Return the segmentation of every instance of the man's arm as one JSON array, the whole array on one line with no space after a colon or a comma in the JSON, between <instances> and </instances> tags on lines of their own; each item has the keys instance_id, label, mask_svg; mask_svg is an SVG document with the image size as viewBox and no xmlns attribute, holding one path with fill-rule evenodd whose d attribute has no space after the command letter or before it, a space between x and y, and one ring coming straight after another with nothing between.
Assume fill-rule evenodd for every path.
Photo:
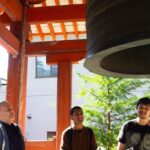
<instances>
[{"instance_id":1,"label":"man's arm","mask_svg":"<svg viewBox=\"0 0 150 150\"><path fill-rule=\"evenodd\" d=\"M126 122L121 128L120 132L117 139L118 141L117 150L125 150L126 138L126 131L127 133L126 128L127 130L126 126Z\"/></svg>"},{"instance_id":2,"label":"man's arm","mask_svg":"<svg viewBox=\"0 0 150 150\"><path fill-rule=\"evenodd\" d=\"M1 128L0 130L0 150L2 149L3 141L3 134Z\"/></svg>"},{"instance_id":3,"label":"man's arm","mask_svg":"<svg viewBox=\"0 0 150 150\"><path fill-rule=\"evenodd\" d=\"M67 133L65 132L63 132L61 139L60 150L70 150L70 145L69 140L67 136Z\"/></svg>"},{"instance_id":4,"label":"man's arm","mask_svg":"<svg viewBox=\"0 0 150 150\"><path fill-rule=\"evenodd\" d=\"M123 143L119 142L118 143L117 150L125 150L125 145Z\"/></svg>"},{"instance_id":5,"label":"man's arm","mask_svg":"<svg viewBox=\"0 0 150 150\"><path fill-rule=\"evenodd\" d=\"M91 144L90 146L91 150L97 150L97 145L95 135L92 129L90 129L91 135L91 140L90 138L91 142L90 140Z\"/></svg>"}]
</instances>

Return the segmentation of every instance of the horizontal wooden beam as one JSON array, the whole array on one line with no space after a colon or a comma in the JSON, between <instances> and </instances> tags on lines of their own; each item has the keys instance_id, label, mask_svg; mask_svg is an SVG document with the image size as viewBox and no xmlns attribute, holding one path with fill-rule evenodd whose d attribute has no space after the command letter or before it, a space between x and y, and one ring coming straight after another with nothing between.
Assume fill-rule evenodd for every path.
<instances>
[{"instance_id":1,"label":"horizontal wooden beam","mask_svg":"<svg viewBox=\"0 0 150 150\"><path fill-rule=\"evenodd\" d=\"M79 4L75 5L71 5L59 6L39 7L29 7L27 13L27 22L31 24L37 23L50 22L59 22L76 21L85 20L86 14L86 5L84 4ZM6 24L8 24L12 22L12 21L5 12L4 14L0 16L0 21Z\"/></svg>"},{"instance_id":2,"label":"horizontal wooden beam","mask_svg":"<svg viewBox=\"0 0 150 150\"><path fill-rule=\"evenodd\" d=\"M78 4L74 5L70 5L58 6L40 7L32 7L28 8L27 17L27 22L29 23L52 22L59 22L76 21L85 20L86 12L86 5L84 4Z\"/></svg>"},{"instance_id":3,"label":"horizontal wooden beam","mask_svg":"<svg viewBox=\"0 0 150 150\"><path fill-rule=\"evenodd\" d=\"M52 141L25 141L25 146L26 150L55 150L56 148L56 140Z\"/></svg>"},{"instance_id":4,"label":"horizontal wooden beam","mask_svg":"<svg viewBox=\"0 0 150 150\"><path fill-rule=\"evenodd\" d=\"M13 22L10 18L5 12L4 14L0 15L0 22L4 23L5 24L11 24L9 23Z\"/></svg>"},{"instance_id":5,"label":"horizontal wooden beam","mask_svg":"<svg viewBox=\"0 0 150 150\"><path fill-rule=\"evenodd\" d=\"M8 30L7 29L1 22L0 24L0 44L5 48L6 48L7 51L11 54L18 54L19 50L19 44L20 44L18 39Z\"/></svg>"},{"instance_id":6,"label":"horizontal wooden beam","mask_svg":"<svg viewBox=\"0 0 150 150\"><path fill-rule=\"evenodd\" d=\"M44 42L40 42L26 43L26 54L29 55L45 55L49 53L51 54L62 53L68 53L73 52L71 53L80 52L86 52L86 40L67 40L65 41L56 41Z\"/></svg>"},{"instance_id":7,"label":"horizontal wooden beam","mask_svg":"<svg viewBox=\"0 0 150 150\"><path fill-rule=\"evenodd\" d=\"M72 52L68 53L64 53L52 54L48 54L46 57L46 63L49 65L53 64L57 64L59 62L65 61L69 61L74 62L82 60L84 57L85 59L86 54L85 50L84 52L80 52L72 53L74 52L70 53Z\"/></svg>"},{"instance_id":8,"label":"horizontal wooden beam","mask_svg":"<svg viewBox=\"0 0 150 150\"><path fill-rule=\"evenodd\" d=\"M21 21L22 19L22 6L19 0L1 0L0 2L0 6L8 15L13 21Z\"/></svg>"}]
</instances>

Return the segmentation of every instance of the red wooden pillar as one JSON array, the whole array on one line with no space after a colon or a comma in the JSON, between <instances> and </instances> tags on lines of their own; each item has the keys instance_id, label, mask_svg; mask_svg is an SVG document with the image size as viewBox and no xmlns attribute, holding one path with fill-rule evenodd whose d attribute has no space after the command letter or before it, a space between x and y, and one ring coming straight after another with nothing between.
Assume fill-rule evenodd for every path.
<instances>
[{"instance_id":1,"label":"red wooden pillar","mask_svg":"<svg viewBox=\"0 0 150 150\"><path fill-rule=\"evenodd\" d=\"M15 22L10 25L10 30L20 41L20 45L19 54L15 56L11 55L9 55L8 71L7 88L7 99L14 107L16 115L16 117L15 121L19 124L21 128L23 133L24 133L25 123L25 119L26 101L26 90L27 72L27 57L25 54L25 44L28 34L27 34L29 30L27 29L29 29L24 22Z\"/></svg>"},{"instance_id":2,"label":"red wooden pillar","mask_svg":"<svg viewBox=\"0 0 150 150\"><path fill-rule=\"evenodd\" d=\"M70 125L70 117L69 112L71 105L72 86L72 65L71 61L61 61L63 62L58 62L58 82L57 105L57 132L56 145L56 149L59 150L60 148L61 135L63 130Z\"/></svg>"}]
</instances>

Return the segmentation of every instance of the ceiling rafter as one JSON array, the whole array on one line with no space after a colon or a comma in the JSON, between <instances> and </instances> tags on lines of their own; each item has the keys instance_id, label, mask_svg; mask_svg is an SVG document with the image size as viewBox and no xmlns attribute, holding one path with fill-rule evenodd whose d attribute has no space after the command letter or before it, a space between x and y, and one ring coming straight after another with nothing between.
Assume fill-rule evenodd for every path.
<instances>
[{"instance_id":1,"label":"ceiling rafter","mask_svg":"<svg viewBox=\"0 0 150 150\"><path fill-rule=\"evenodd\" d=\"M77 39L79 38L79 34L78 29L77 22L73 22L74 27L74 31Z\"/></svg>"},{"instance_id":2,"label":"ceiling rafter","mask_svg":"<svg viewBox=\"0 0 150 150\"><path fill-rule=\"evenodd\" d=\"M61 5L60 4L59 0L55 0L55 4L57 5Z\"/></svg>"},{"instance_id":3,"label":"ceiling rafter","mask_svg":"<svg viewBox=\"0 0 150 150\"><path fill-rule=\"evenodd\" d=\"M41 39L43 42L45 38L44 37L40 24L36 24L37 29L39 33Z\"/></svg>"},{"instance_id":4,"label":"ceiling rafter","mask_svg":"<svg viewBox=\"0 0 150 150\"><path fill-rule=\"evenodd\" d=\"M86 0L83 0L84 5L86 2Z\"/></svg>"},{"instance_id":5,"label":"ceiling rafter","mask_svg":"<svg viewBox=\"0 0 150 150\"><path fill-rule=\"evenodd\" d=\"M69 4L73 4L73 0L69 0Z\"/></svg>"},{"instance_id":6,"label":"ceiling rafter","mask_svg":"<svg viewBox=\"0 0 150 150\"><path fill-rule=\"evenodd\" d=\"M46 1L43 1L42 4L43 7L46 7Z\"/></svg>"},{"instance_id":7,"label":"ceiling rafter","mask_svg":"<svg viewBox=\"0 0 150 150\"><path fill-rule=\"evenodd\" d=\"M52 36L54 41L55 39L56 41L56 35L63 35L62 32L52 33L50 28L50 33L45 33L39 34L41 33L30 33L30 36L36 36L41 35L48 36ZM78 34L86 34L86 31L78 31ZM74 32L67 32L67 36L68 35L74 34ZM53 31L53 28L52 29ZM53 38L53 36L54 36L54 37Z\"/></svg>"},{"instance_id":8,"label":"ceiling rafter","mask_svg":"<svg viewBox=\"0 0 150 150\"><path fill-rule=\"evenodd\" d=\"M8 0L10 1L6 0L1 0L0 2L0 6L7 14L13 21L21 21L22 19L22 6L20 2L18 1L20 0Z\"/></svg>"},{"instance_id":9,"label":"ceiling rafter","mask_svg":"<svg viewBox=\"0 0 150 150\"><path fill-rule=\"evenodd\" d=\"M64 23L61 23L62 32L64 37L64 40L67 40L67 36L66 29Z\"/></svg>"},{"instance_id":10,"label":"ceiling rafter","mask_svg":"<svg viewBox=\"0 0 150 150\"><path fill-rule=\"evenodd\" d=\"M54 30L51 23L48 23L48 28L49 26L50 31L53 41L57 40L56 39L56 36L54 32Z\"/></svg>"},{"instance_id":11,"label":"ceiling rafter","mask_svg":"<svg viewBox=\"0 0 150 150\"><path fill-rule=\"evenodd\" d=\"M78 31L78 34L86 34L86 31ZM54 32L55 35L63 35L62 32L58 32L56 33ZM30 35L35 36L36 36L40 33L30 33ZM42 33L44 36L49 35L51 35L51 33ZM74 34L74 32L67 32L68 36L70 34Z\"/></svg>"}]
</instances>

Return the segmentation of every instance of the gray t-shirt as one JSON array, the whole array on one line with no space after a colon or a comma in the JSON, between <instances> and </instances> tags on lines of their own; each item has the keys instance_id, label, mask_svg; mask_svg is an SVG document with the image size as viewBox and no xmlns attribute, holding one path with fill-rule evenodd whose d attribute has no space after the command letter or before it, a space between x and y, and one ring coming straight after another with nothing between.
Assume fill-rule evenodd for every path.
<instances>
[{"instance_id":1,"label":"gray t-shirt","mask_svg":"<svg viewBox=\"0 0 150 150\"><path fill-rule=\"evenodd\" d=\"M150 125L148 125L142 126L137 123L136 120L133 120L129 121L123 125L120 132L118 137L118 141L124 144L125 145L125 149L142 150L150 150Z\"/></svg>"}]
</instances>

